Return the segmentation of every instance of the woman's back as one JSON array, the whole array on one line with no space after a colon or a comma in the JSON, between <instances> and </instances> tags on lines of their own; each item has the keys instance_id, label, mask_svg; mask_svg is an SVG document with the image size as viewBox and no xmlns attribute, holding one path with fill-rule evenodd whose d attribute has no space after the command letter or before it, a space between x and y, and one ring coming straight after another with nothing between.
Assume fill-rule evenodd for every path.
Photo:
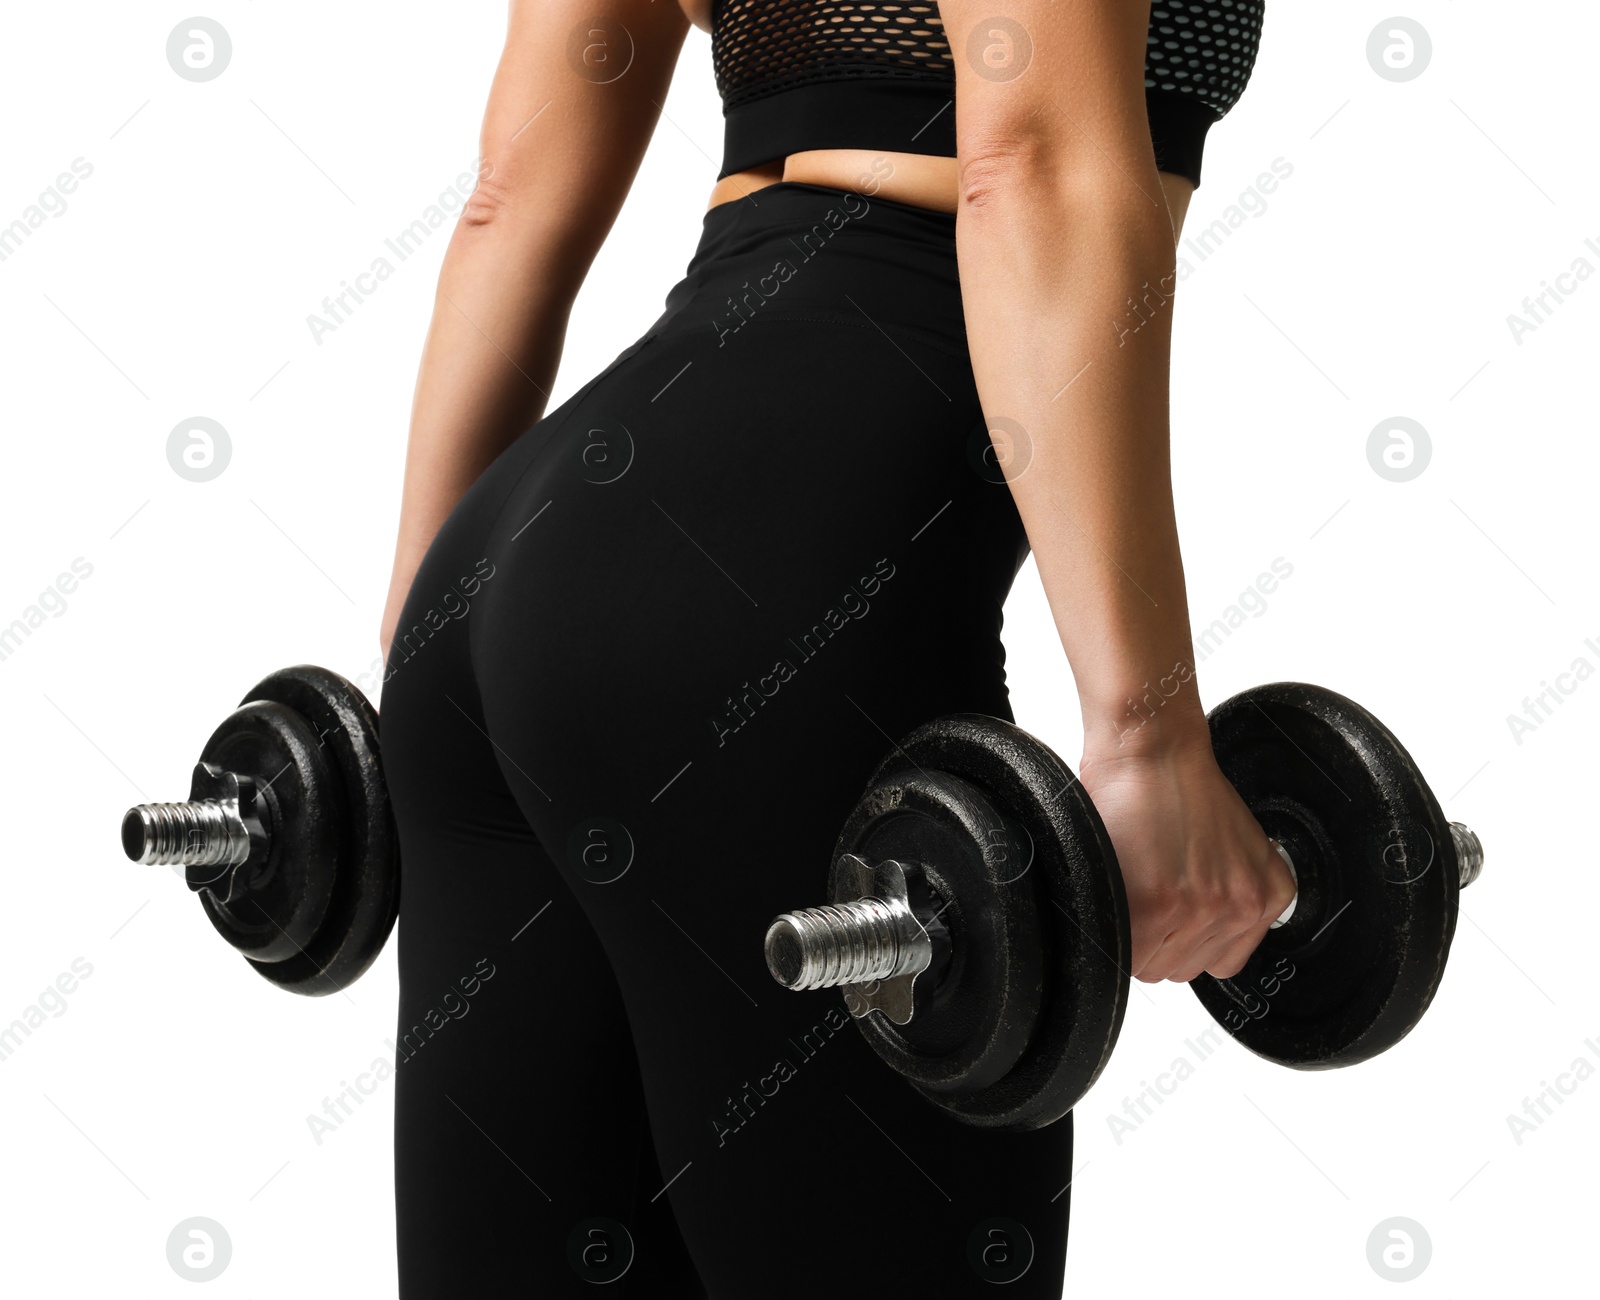
<instances>
[{"instance_id":1,"label":"woman's back","mask_svg":"<svg viewBox=\"0 0 1600 1300\"><path fill-rule=\"evenodd\" d=\"M1031 36L1024 24L997 17L960 51L950 48L937 2L856 3L851 0L718 0L707 9L715 80L724 110L724 154L710 204L738 197L776 178L847 185L875 158L887 158L890 167L876 169L883 196L954 212L957 202L955 60L962 56L985 79L1008 83L1028 74L1033 57ZM1206 133L1234 106L1249 80L1259 42L1265 0L1168 0L1152 5L1144 61L1144 94L1158 170L1198 187Z\"/></svg>"}]
</instances>

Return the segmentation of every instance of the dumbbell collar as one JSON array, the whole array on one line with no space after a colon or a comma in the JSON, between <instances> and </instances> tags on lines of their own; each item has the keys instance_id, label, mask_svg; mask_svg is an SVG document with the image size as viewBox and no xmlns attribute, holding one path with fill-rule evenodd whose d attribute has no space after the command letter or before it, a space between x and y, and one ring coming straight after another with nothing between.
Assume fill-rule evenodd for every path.
<instances>
[{"instance_id":1,"label":"dumbbell collar","mask_svg":"<svg viewBox=\"0 0 1600 1300\"><path fill-rule=\"evenodd\" d=\"M227 850L209 855L222 861L196 861L190 856L185 873L186 881L192 892L207 888L220 905L227 906L237 901L248 888L250 877L267 861L270 837L271 813L266 791L252 776L238 774L203 761L197 763L191 785L191 803L202 801L217 805L227 830Z\"/></svg>"},{"instance_id":2,"label":"dumbbell collar","mask_svg":"<svg viewBox=\"0 0 1600 1300\"><path fill-rule=\"evenodd\" d=\"M911 909L906 866L895 859L873 864L854 854L846 853L839 856L833 867L830 894L836 905L875 897L888 909L899 954L897 974L844 985L845 1002L851 1014L858 1018L877 1008L896 1024L907 1024L912 1017L915 980L932 964L933 946L927 930Z\"/></svg>"}]
</instances>

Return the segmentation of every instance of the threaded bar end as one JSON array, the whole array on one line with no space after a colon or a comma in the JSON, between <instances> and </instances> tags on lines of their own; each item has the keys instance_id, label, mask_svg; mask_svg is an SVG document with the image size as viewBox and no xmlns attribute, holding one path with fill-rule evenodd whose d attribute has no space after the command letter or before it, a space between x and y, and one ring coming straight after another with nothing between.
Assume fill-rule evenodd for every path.
<instances>
[{"instance_id":1,"label":"threaded bar end","mask_svg":"<svg viewBox=\"0 0 1600 1300\"><path fill-rule=\"evenodd\" d=\"M1450 830L1460 867L1460 884L1463 888L1476 880L1481 873L1484 862L1484 852L1477 834L1462 823L1450 822Z\"/></svg>"},{"instance_id":2,"label":"threaded bar end","mask_svg":"<svg viewBox=\"0 0 1600 1300\"><path fill-rule=\"evenodd\" d=\"M131 860L145 864L168 865L236 865L245 862L250 852L249 834L233 801L206 800L144 804L128 809L121 826L124 851Z\"/></svg>"},{"instance_id":3,"label":"threaded bar end","mask_svg":"<svg viewBox=\"0 0 1600 1300\"><path fill-rule=\"evenodd\" d=\"M872 896L845 903L825 905L780 915L770 924L764 944L768 966L776 981L791 989L803 990L884 980L908 972L901 965L913 957L901 941L903 919L912 919L902 905L892 906Z\"/></svg>"}]
</instances>

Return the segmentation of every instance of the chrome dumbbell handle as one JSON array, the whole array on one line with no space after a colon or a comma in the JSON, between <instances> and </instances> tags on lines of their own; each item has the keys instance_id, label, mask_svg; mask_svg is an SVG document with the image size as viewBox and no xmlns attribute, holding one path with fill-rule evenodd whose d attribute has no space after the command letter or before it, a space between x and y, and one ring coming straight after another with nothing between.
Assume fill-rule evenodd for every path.
<instances>
[{"instance_id":1,"label":"chrome dumbbell handle","mask_svg":"<svg viewBox=\"0 0 1600 1300\"><path fill-rule=\"evenodd\" d=\"M1463 823L1450 822L1449 827L1460 869L1459 885L1464 888L1478 878L1483 868L1484 856L1481 842L1476 834ZM1270 842L1284 862L1298 885L1298 874L1288 851L1281 842L1271 838ZM1269 929L1279 928L1291 919L1298 902L1298 888L1296 895L1276 920L1271 923Z\"/></svg>"}]
</instances>

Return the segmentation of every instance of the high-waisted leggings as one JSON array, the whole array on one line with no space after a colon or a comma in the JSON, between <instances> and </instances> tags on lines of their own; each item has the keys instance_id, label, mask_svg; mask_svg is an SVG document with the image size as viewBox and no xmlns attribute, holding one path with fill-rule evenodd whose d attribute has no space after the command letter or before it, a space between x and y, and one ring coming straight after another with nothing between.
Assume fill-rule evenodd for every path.
<instances>
[{"instance_id":1,"label":"high-waisted leggings","mask_svg":"<svg viewBox=\"0 0 1600 1300\"><path fill-rule=\"evenodd\" d=\"M1070 1200L1072 1117L1031 1133L998 1133L965 1126L928 1102L874 1054L833 989L798 993L776 985L763 960L764 930L779 912L825 902L833 843L876 763L914 726L953 711L1011 717L1000 636L1003 603L1028 549L1021 521L991 455L968 356L951 215L834 187L785 181L706 212L699 246L656 323L587 384L519 436L466 492L427 552L406 602L381 692L381 748L402 842L395 1155L401 1297L593 1295L596 1281L639 1297L985 1296L1032 1257L1005 1295L1060 1295Z\"/></svg>"}]
</instances>

